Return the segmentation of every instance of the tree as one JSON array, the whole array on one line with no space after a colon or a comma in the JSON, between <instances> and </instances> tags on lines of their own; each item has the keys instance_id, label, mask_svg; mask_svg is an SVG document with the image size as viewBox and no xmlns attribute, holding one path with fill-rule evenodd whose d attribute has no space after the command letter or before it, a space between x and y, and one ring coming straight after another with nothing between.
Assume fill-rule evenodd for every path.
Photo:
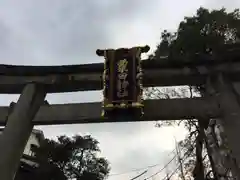
<instances>
[{"instance_id":1,"label":"tree","mask_svg":"<svg viewBox=\"0 0 240 180\"><path fill-rule=\"evenodd\" d=\"M240 13L238 9L237 9L230 13L227 13L225 9L216 10L210 11L204 8L199 8L195 16L191 17L185 17L183 21L179 25L177 32L171 33L166 30L162 32L161 38L162 40L158 46L153 57L157 58L161 56L169 56L169 59L175 59L174 57L184 56L186 61L195 61L187 57L192 57L196 54L200 54L213 53L218 51L220 47L225 44L234 43L238 40L240 33Z\"/></svg>"},{"instance_id":2,"label":"tree","mask_svg":"<svg viewBox=\"0 0 240 180\"><path fill-rule=\"evenodd\" d=\"M57 141L46 139L42 142L40 147L35 149L37 162L41 165L36 170L34 179L38 180L42 179L47 180L80 180L102 180L106 178L110 170L108 161L104 158L96 156L100 150L98 146L99 142L90 136L82 136L76 135L71 138L64 136L60 136Z\"/></svg>"},{"instance_id":3,"label":"tree","mask_svg":"<svg viewBox=\"0 0 240 180\"><path fill-rule=\"evenodd\" d=\"M223 50L224 45L229 44L233 44L239 41L240 33L240 11L237 9L229 13L224 9L210 11L207 9L200 7L197 11L196 15L189 17L185 17L183 21L180 23L176 32L171 32L164 30L161 35L161 41L153 55L150 56L150 59L162 59L167 56L167 60L171 63L191 62L196 61L196 54L201 56L208 55L213 55ZM199 124L200 121L193 120L187 121L182 121L189 132L188 137L180 144L188 156L188 159L185 163L185 169L191 171L194 179L202 179L206 178L206 168L207 164L202 163L207 156L203 157L204 145L204 140L206 143L206 138L205 129L207 128L207 124ZM193 96L194 92L200 94L201 96L205 96L206 90L204 86L199 86L197 87L189 87L190 94L190 98ZM181 97L181 92L174 90L175 94L178 93ZM167 125L174 123L167 122ZM155 91L155 95L160 93Z\"/></svg>"}]
</instances>

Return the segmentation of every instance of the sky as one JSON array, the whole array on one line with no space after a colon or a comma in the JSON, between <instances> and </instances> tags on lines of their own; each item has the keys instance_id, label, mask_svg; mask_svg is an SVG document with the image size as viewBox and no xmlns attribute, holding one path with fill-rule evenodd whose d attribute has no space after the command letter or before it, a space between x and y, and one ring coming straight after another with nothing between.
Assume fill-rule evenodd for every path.
<instances>
[{"instance_id":1,"label":"sky","mask_svg":"<svg viewBox=\"0 0 240 180\"><path fill-rule=\"evenodd\" d=\"M225 7L229 10L240 7L240 1L236 0L170 0L166 1L162 0L100 0L90 0L86 1L80 0L7 0L0 0L0 64L35 65L49 65L78 64L98 62L103 62L102 58L95 55L96 48L107 48L130 47L138 45L150 45L151 49L150 53L154 52L156 46L160 41L161 32L165 29L170 30L176 30L179 23L184 17L193 15L200 6L212 9ZM174 148L175 141L174 136L178 140L183 139L186 133L182 128L173 127L155 128L155 122L141 123L136 122L134 123L127 123L80 125L79 124L69 125L37 127L43 130L46 137L51 138L64 134L68 135L81 134L81 135L90 134L100 142L101 154L109 160L112 169L108 180L112 180L129 179L144 171L147 166L159 164L153 168L149 168L148 172L140 179L146 178L155 173L165 165L175 155L170 153ZM50 94L45 98L51 103L72 103L97 101L101 101L101 91L83 92L59 94ZM12 101L16 101L19 95L0 95L0 105L8 105ZM152 178L163 177L166 172L165 170ZM130 173L122 174L138 168L142 168L141 170ZM169 168L169 173L173 170Z\"/></svg>"}]
</instances>

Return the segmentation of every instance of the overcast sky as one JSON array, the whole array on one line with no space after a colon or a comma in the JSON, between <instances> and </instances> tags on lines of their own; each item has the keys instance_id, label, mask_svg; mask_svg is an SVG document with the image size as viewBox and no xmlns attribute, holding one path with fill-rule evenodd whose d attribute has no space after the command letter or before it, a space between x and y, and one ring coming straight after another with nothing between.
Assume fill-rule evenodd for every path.
<instances>
[{"instance_id":1,"label":"overcast sky","mask_svg":"<svg viewBox=\"0 0 240 180\"><path fill-rule=\"evenodd\" d=\"M159 38L162 30L166 29L171 30L175 30L184 16L193 15L200 6L211 8L219 8L223 6L230 10L240 7L240 0L170 0L166 1L162 0L85 0L13 0L0 0L0 64L49 65L74 64L97 62L103 62L103 59L95 55L96 48L107 48L128 47L149 44L153 51L160 40ZM61 134L73 135L77 133L84 134L90 134L99 140L102 153L111 163L112 170L110 174L116 174L151 165L160 164L154 168L148 170L150 171L143 177L147 177L156 172L172 158L173 154L169 154L174 148L174 135L179 140L184 137L184 131L180 128L163 128L159 129L154 127L154 122L150 123L127 123L105 124L83 125L74 125L47 127L40 127L44 130L45 136L53 138ZM56 94L46 96L50 103L78 102L101 101L100 92ZM131 173L110 176L108 180L130 179L145 169ZM8 105L11 101L16 100L18 96L11 96L1 95L1 105ZM159 176L163 176L165 172L164 170Z\"/></svg>"}]
</instances>

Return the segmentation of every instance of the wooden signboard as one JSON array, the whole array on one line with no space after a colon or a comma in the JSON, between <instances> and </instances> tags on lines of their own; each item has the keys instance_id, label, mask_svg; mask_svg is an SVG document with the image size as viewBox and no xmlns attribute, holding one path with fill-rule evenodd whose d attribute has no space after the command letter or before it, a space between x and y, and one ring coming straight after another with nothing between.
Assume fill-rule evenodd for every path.
<instances>
[{"instance_id":1,"label":"wooden signboard","mask_svg":"<svg viewBox=\"0 0 240 180\"><path fill-rule=\"evenodd\" d=\"M105 58L103 77L103 94L104 98L103 103L103 111L102 115L107 118L110 117L112 118L125 115L129 116L138 117L143 114L143 106L142 91L143 93L142 84L142 77L143 73L141 67L141 53L148 52L150 48L147 46L142 47L134 47L129 49L125 48L116 49L98 50L96 51L97 55L106 57Z\"/></svg>"}]
</instances>

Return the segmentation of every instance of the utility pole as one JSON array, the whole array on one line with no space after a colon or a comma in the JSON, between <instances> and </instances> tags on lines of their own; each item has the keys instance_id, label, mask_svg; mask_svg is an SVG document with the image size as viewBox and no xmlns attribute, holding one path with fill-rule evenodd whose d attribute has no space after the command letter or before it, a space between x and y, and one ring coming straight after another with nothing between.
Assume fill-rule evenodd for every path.
<instances>
[{"instance_id":1,"label":"utility pole","mask_svg":"<svg viewBox=\"0 0 240 180\"><path fill-rule=\"evenodd\" d=\"M169 171L167 166L166 169L166 180L170 180L171 177L169 175Z\"/></svg>"},{"instance_id":2,"label":"utility pole","mask_svg":"<svg viewBox=\"0 0 240 180\"><path fill-rule=\"evenodd\" d=\"M184 176L183 166L182 162L181 155L178 144L175 137L174 136L175 142L177 157L177 159L180 165L181 177L183 180L185 180L185 174Z\"/></svg>"}]
</instances>

